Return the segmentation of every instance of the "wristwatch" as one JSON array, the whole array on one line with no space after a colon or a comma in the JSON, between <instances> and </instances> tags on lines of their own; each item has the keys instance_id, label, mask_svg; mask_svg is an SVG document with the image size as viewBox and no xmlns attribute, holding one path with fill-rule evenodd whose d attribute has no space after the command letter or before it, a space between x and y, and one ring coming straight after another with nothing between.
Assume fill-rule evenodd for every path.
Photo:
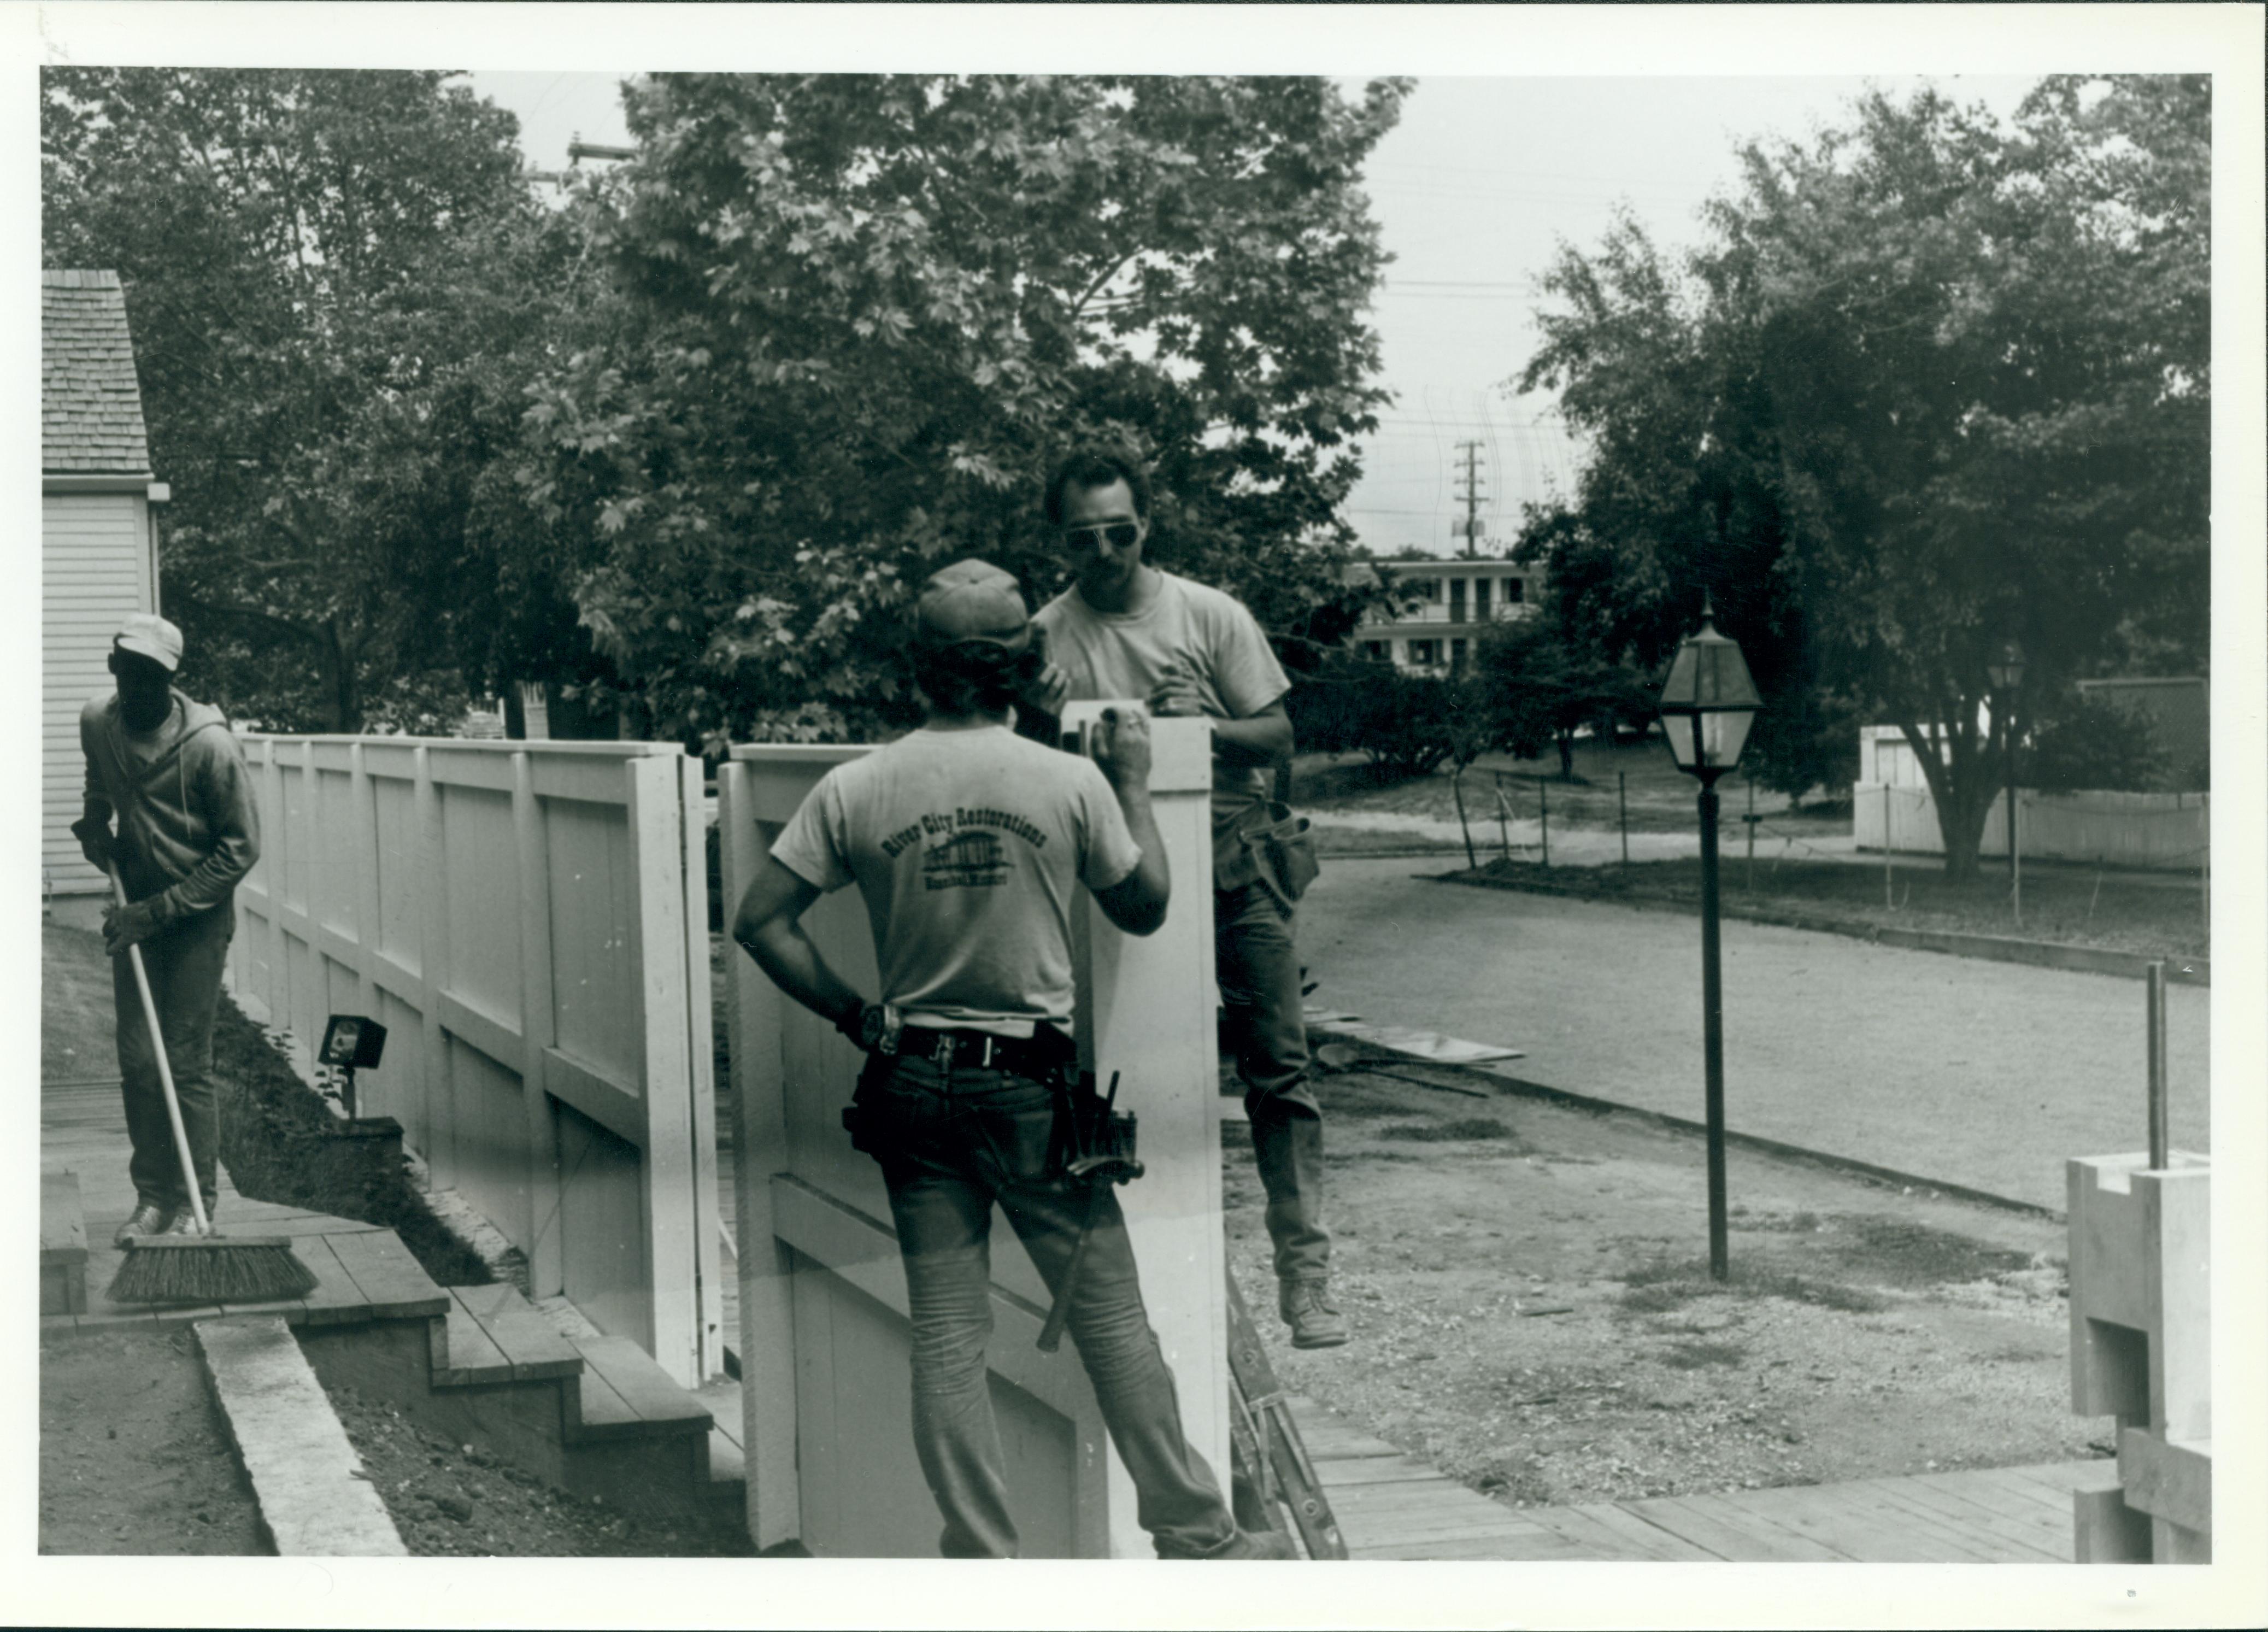
<instances>
[{"instance_id":1,"label":"wristwatch","mask_svg":"<svg viewBox=\"0 0 2268 1632\"><path fill-rule=\"evenodd\" d=\"M871 1053L895 1054L902 1028L902 1018L895 1008L884 1002L864 1005L858 1016L856 1034L851 1038L860 1048Z\"/></svg>"}]
</instances>

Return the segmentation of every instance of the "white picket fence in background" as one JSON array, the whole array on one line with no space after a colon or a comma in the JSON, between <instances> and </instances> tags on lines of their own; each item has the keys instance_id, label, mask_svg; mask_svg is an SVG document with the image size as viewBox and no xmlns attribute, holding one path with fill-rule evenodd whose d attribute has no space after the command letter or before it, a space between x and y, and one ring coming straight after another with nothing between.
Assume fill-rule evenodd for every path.
<instances>
[{"instance_id":1,"label":"white picket fence in background","mask_svg":"<svg viewBox=\"0 0 2268 1632\"><path fill-rule=\"evenodd\" d=\"M2146 794L2101 791L2052 793L2018 788L2018 847L2022 857L2146 868L2203 870L2210 844L2209 793ZM1944 846L1935 808L1919 759L1897 727L1861 727L1859 777L1853 786L1855 841L1859 848L1942 855ZM2007 853L2006 793L1996 795L1984 826L1980 854L2005 858Z\"/></svg>"},{"instance_id":2,"label":"white picket fence in background","mask_svg":"<svg viewBox=\"0 0 2268 1632\"><path fill-rule=\"evenodd\" d=\"M602 1330L638 1341L680 1384L692 1388L723 1369L723 1333L701 763L674 745L248 735L243 740L260 805L263 857L237 893L238 927L230 962L232 991L254 1018L288 1030L304 1067L331 1013L364 1014L389 1029L383 1064L357 1079L358 1111L396 1117L438 1188L456 1190L527 1256L534 1296L565 1295Z\"/></svg>"}]
</instances>

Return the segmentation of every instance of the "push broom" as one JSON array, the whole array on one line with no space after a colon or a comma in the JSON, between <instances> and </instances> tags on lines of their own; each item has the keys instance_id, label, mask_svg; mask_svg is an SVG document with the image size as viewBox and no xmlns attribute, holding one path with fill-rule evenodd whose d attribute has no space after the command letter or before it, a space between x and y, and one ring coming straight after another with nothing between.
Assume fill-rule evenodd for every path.
<instances>
[{"instance_id":1,"label":"push broom","mask_svg":"<svg viewBox=\"0 0 2268 1632\"><path fill-rule=\"evenodd\" d=\"M196 1303L268 1302L299 1297L317 1286L317 1276L295 1257L289 1237L224 1237L217 1233L205 1212L154 1001L139 945L129 945L128 951L143 1015L153 1048L171 1129L196 1234L130 1237L122 1263L107 1292L114 1302ZM113 898L121 910L128 904L114 861L110 869Z\"/></svg>"}]
</instances>

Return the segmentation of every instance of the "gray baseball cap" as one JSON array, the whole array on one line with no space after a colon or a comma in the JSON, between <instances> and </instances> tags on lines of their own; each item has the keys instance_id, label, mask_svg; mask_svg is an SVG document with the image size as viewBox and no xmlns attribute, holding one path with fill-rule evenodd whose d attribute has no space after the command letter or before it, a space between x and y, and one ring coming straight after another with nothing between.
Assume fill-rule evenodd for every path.
<instances>
[{"instance_id":1,"label":"gray baseball cap","mask_svg":"<svg viewBox=\"0 0 2268 1632\"><path fill-rule=\"evenodd\" d=\"M136 613L128 616L114 639L114 647L156 661L169 673L178 670L183 649L183 637L176 625L152 613Z\"/></svg>"},{"instance_id":2,"label":"gray baseball cap","mask_svg":"<svg viewBox=\"0 0 2268 1632\"><path fill-rule=\"evenodd\" d=\"M983 559L967 558L941 569L925 581L916 605L917 638L925 646L939 647L978 644L993 646L1007 656L1020 654L1030 644L1031 624L1017 578Z\"/></svg>"}]
</instances>

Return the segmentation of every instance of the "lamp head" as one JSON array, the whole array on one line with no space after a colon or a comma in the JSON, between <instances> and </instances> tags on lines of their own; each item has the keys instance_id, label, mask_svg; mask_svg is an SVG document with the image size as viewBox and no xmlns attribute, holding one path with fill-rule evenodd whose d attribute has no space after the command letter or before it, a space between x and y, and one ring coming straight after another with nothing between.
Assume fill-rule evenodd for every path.
<instances>
[{"instance_id":1,"label":"lamp head","mask_svg":"<svg viewBox=\"0 0 2268 1632\"><path fill-rule=\"evenodd\" d=\"M1681 644L1660 695L1659 710L1673 757L1680 769L1700 779L1706 785L1736 766L1761 700L1737 643L1715 630L1712 612L1705 604L1701 629Z\"/></svg>"}]
</instances>

